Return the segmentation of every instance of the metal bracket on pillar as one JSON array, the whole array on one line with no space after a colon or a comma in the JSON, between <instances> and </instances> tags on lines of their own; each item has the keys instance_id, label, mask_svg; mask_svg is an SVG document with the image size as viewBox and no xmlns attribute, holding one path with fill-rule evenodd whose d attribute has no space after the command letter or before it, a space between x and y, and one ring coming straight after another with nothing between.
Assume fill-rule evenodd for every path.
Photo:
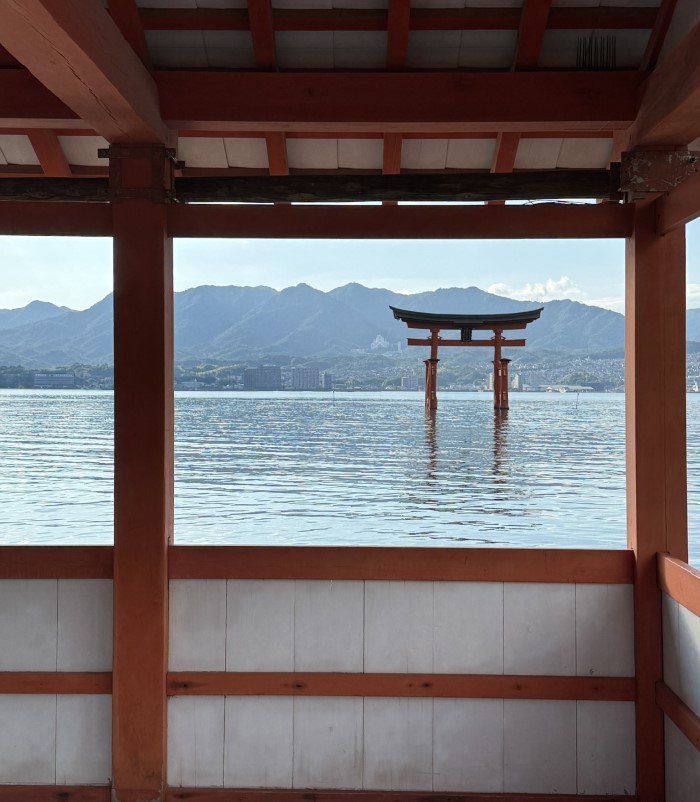
<instances>
[{"instance_id":1,"label":"metal bracket on pillar","mask_svg":"<svg viewBox=\"0 0 700 802\"><path fill-rule=\"evenodd\" d=\"M109 185L111 202L118 202L124 200L145 200L155 203L177 202L174 189L174 172L180 165L173 150L157 144L112 144L109 148L97 150L99 157L110 159ZM150 174L150 180L145 181L143 177Z\"/></svg>"},{"instance_id":2,"label":"metal bracket on pillar","mask_svg":"<svg viewBox=\"0 0 700 802\"><path fill-rule=\"evenodd\" d=\"M620 177L620 188L628 201L644 198L653 193L664 193L670 191L697 173L700 168L700 154L690 152L686 146L682 148L668 149L637 150L623 153L621 158Z\"/></svg>"}]
</instances>

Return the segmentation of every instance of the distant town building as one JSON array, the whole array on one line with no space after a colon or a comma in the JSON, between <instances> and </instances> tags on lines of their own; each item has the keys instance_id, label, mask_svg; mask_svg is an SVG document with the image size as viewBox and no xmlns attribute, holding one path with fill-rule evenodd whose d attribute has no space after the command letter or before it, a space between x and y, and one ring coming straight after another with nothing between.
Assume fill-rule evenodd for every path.
<instances>
[{"instance_id":1,"label":"distant town building","mask_svg":"<svg viewBox=\"0 0 700 802\"><path fill-rule=\"evenodd\" d=\"M73 372L59 371L45 371L34 373L34 383L33 385L35 389L71 389L75 388L75 375Z\"/></svg>"},{"instance_id":2,"label":"distant town building","mask_svg":"<svg viewBox=\"0 0 700 802\"><path fill-rule=\"evenodd\" d=\"M282 382L281 367L273 365L266 365L256 368L248 368L244 370L243 383L244 389L249 390L277 390L282 389Z\"/></svg>"},{"instance_id":3,"label":"distant town building","mask_svg":"<svg viewBox=\"0 0 700 802\"><path fill-rule=\"evenodd\" d=\"M516 391L521 389L520 376L519 374L514 374L511 380L511 388Z\"/></svg>"},{"instance_id":4,"label":"distant town building","mask_svg":"<svg viewBox=\"0 0 700 802\"><path fill-rule=\"evenodd\" d=\"M333 389L333 375L329 372L326 371L321 374L321 385L323 390L329 391Z\"/></svg>"},{"instance_id":5,"label":"distant town building","mask_svg":"<svg viewBox=\"0 0 700 802\"><path fill-rule=\"evenodd\" d=\"M423 385L423 381L414 376L405 376L401 378L401 390L415 390L422 389Z\"/></svg>"},{"instance_id":6,"label":"distant town building","mask_svg":"<svg viewBox=\"0 0 700 802\"><path fill-rule=\"evenodd\" d=\"M389 349L391 346L390 342L385 339L382 335L378 334L373 341L370 346L371 350Z\"/></svg>"},{"instance_id":7,"label":"distant town building","mask_svg":"<svg viewBox=\"0 0 700 802\"><path fill-rule=\"evenodd\" d=\"M206 389L207 385L203 382L196 379L192 380L188 380L181 383L181 388L186 391Z\"/></svg>"},{"instance_id":8,"label":"distant town building","mask_svg":"<svg viewBox=\"0 0 700 802\"><path fill-rule=\"evenodd\" d=\"M320 389L320 374L319 369L298 367L294 367L291 371L291 384L293 390L316 390Z\"/></svg>"}]
</instances>

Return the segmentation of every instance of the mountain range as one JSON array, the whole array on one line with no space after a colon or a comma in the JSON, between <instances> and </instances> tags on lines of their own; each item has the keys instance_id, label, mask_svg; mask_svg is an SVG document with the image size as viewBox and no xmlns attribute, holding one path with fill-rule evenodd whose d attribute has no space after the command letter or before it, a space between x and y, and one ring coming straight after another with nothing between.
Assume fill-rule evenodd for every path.
<instances>
[{"instance_id":1,"label":"mountain range","mask_svg":"<svg viewBox=\"0 0 700 802\"><path fill-rule=\"evenodd\" d=\"M544 307L540 319L527 327L527 348L568 353L594 353L622 347L624 340L624 317L619 313L569 300L554 300L542 304L511 300L473 287L440 289L430 292L407 295L352 283L324 293L303 283L280 291L268 287L202 286L174 294L176 361L205 360L234 362L248 360L262 361L275 355L312 357L348 354L356 349L368 350L377 335L394 344L407 338L406 325L394 320L389 306L429 312L464 313L499 313ZM20 309L0 310L0 364L47 368L78 363L89 364L111 363L113 359L112 334L112 295L80 312L37 300ZM688 340L700 340L700 309L688 310L687 329Z\"/></svg>"}]
</instances>

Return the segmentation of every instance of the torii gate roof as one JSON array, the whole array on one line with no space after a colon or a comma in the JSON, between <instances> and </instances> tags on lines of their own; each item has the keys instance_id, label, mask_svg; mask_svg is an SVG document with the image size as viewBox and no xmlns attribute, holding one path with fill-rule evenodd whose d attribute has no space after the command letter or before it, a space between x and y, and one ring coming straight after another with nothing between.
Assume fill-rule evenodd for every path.
<instances>
[{"instance_id":1,"label":"torii gate roof","mask_svg":"<svg viewBox=\"0 0 700 802\"><path fill-rule=\"evenodd\" d=\"M539 319L543 307L528 311L496 314L485 313L472 315L462 314L430 313L405 310L390 306L395 318L404 322L411 328L422 328L426 329L435 328L449 329L478 328L485 329L496 328L500 329L517 328L524 328L527 324Z\"/></svg>"}]
</instances>

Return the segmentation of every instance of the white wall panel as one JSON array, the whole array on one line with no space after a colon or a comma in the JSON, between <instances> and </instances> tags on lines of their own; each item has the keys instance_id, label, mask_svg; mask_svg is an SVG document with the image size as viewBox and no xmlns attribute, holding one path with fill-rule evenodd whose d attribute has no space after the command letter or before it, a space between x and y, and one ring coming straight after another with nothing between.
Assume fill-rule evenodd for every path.
<instances>
[{"instance_id":1,"label":"white wall panel","mask_svg":"<svg viewBox=\"0 0 700 802\"><path fill-rule=\"evenodd\" d=\"M514 164L515 169L552 169L556 167L563 142L562 138L522 138L519 143Z\"/></svg>"},{"instance_id":2,"label":"white wall panel","mask_svg":"<svg viewBox=\"0 0 700 802\"><path fill-rule=\"evenodd\" d=\"M510 700L506 699L504 705L504 792L575 794L577 762L576 747L576 701L554 701Z\"/></svg>"},{"instance_id":3,"label":"white wall panel","mask_svg":"<svg viewBox=\"0 0 700 802\"><path fill-rule=\"evenodd\" d=\"M3 161L10 164L25 165L38 165L39 161L28 136L23 134L15 135L10 135L4 134L0 136L0 154L4 157Z\"/></svg>"},{"instance_id":4,"label":"white wall panel","mask_svg":"<svg viewBox=\"0 0 700 802\"><path fill-rule=\"evenodd\" d=\"M668 717L665 717L665 755L666 777L666 802L697 802L699 797L700 781L700 754Z\"/></svg>"},{"instance_id":5,"label":"white wall panel","mask_svg":"<svg viewBox=\"0 0 700 802\"><path fill-rule=\"evenodd\" d=\"M105 138L97 136L59 136L58 138L65 157L67 161L70 165L93 166L107 168L108 164L107 158L102 158L98 156L98 149L109 147L109 143Z\"/></svg>"},{"instance_id":6,"label":"white wall panel","mask_svg":"<svg viewBox=\"0 0 700 802\"><path fill-rule=\"evenodd\" d=\"M382 169L383 163L383 152L384 146L383 139L342 139L337 140L338 150L338 167L353 169Z\"/></svg>"},{"instance_id":7,"label":"white wall panel","mask_svg":"<svg viewBox=\"0 0 700 802\"><path fill-rule=\"evenodd\" d=\"M631 795L635 794L635 717L634 702L618 702L577 701L577 793L582 794L610 794Z\"/></svg>"},{"instance_id":8,"label":"white wall panel","mask_svg":"<svg viewBox=\"0 0 700 802\"><path fill-rule=\"evenodd\" d=\"M224 143L229 167L256 168L268 168L269 164L266 142L263 138L235 137L225 138Z\"/></svg>"},{"instance_id":9,"label":"white wall panel","mask_svg":"<svg viewBox=\"0 0 700 802\"><path fill-rule=\"evenodd\" d=\"M680 679L680 654L679 631L679 604L664 592L662 595L663 654L663 675L665 683L677 694L681 694Z\"/></svg>"},{"instance_id":10,"label":"white wall panel","mask_svg":"<svg viewBox=\"0 0 700 802\"><path fill-rule=\"evenodd\" d=\"M111 767L111 695L58 695L56 702L56 783L71 785L109 785L112 772Z\"/></svg>"},{"instance_id":11,"label":"white wall panel","mask_svg":"<svg viewBox=\"0 0 700 802\"><path fill-rule=\"evenodd\" d=\"M551 675L572 675L576 673L575 641L575 585L562 584L506 583L504 599L504 670L506 674Z\"/></svg>"},{"instance_id":12,"label":"white wall panel","mask_svg":"<svg viewBox=\"0 0 700 802\"><path fill-rule=\"evenodd\" d=\"M435 582L434 602L434 668L436 673L503 673L503 610L504 588L503 583L476 582L472 583L446 582Z\"/></svg>"},{"instance_id":13,"label":"white wall panel","mask_svg":"<svg viewBox=\"0 0 700 802\"><path fill-rule=\"evenodd\" d=\"M226 629L226 580L170 580L169 613L169 668L174 671L183 670L216 671L225 669Z\"/></svg>"},{"instance_id":14,"label":"white wall panel","mask_svg":"<svg viewBox=\"0 0 700 802\"><path fill-rule=\"evenodd\" d=\"M365 585L365 641L364 668L366 672L433 673L433 582L368 581Z\"/></svg>"},{"instance_id":15,"label":"white wall panel","mask_svg":"<svg viewBox=\"0 0 700 802\"><path fill-rule=\"evenodd\" d=\"M402 144L401 167L405 169L419 169L428 170L443 169L446 164L449 139L403 139Z\"/></svg>"},{"instance_id":16,"label":"white wall panel","mask_svg":"<svg viewBox=\"0 0 700 802\"><path fill-rule=\"evenodd\" d=\"M293 744L294 723L293 718L293 697L267 697L251 696L247 697L230 697L226 699L225 720L224 786L229 787L255 787L292 788Z\"/></svg>"},{"instance_id":17,"label":"white wall panel","mask_svg":"<svg viewBox=\"0 0 700 802\"><path fill-rule=\"evenodd\" d=\"M210 168L227 168L228 162L223 137L180 137L178 145L178 158L183 161L187 167Z\"/></svg>"},{"instance_id":18,"label":"white wall panel","mask_svg":"<svg viewBox=\"0 0 700 802\"><path fill-rule=\"evenodd\" d=\"M363 670L364 583L360 581L298 581L296 585L294 618L295 622L295 671L338 671L359 672Z\"/></svg>"},{"instance_id":19,"label":"white wall panel","mask_svg":"<svg viewBox=\"0 0 700 802\"><path fill-rule=\"evenodd\" d=\"M191 696L170 698L168 704L168 743L167 770L168 784L177 787L219 787L223 786L224 764L224 697Z\"/></svg>"},{"instance_id":20,"label":"white wall panel","mask_svg":"<svg viewBox=\"0 0 700 802\"><path fill-rule=\"evenodd\" d=\"M56 671L57 660L57 579L45 580L0 580L0 671Z\"/></svg>"},{"instance_id":21,"label":"white wall panel","mask_svg":"<svg viewBox=\"0 0 700 802\"><path fill-rule=\"evenodd\" d=\"M363 787L367 789L390 790L432 790L433 716L433 700L418 698L365 698L364 703L364 756Z\"/></svg>"},{"instance_id":22,"label":"white wall panel","mask_svg":"<svg viewBox=\"0 0 700 802\"><path fill-rule=\"evenodd\" d=\"M333 54L335 68L358 69L385 68L387 56L387 33L380 31L334 31L333 36L334 49Z\"/></svg>"},{"instance_id":23,"label":"white wall panel","mask_svg":"<svg viewBox=\"0 0 700 802\"><path fill-rule=\"evenodd\" d=\"M56 695L25 695L0 695L0 784L56 784Z\"/></svg>"},{"instance_id":24,"label":"white wall panel","mask_svg":"<svg viewBox=\"0 0 700 802\"><path fill-rule=\"evenodd\" d=\"M454 792L469 790L475 792L502 792L504 784L503 765L504 700L478 699L435 699L434 704L433 787L435 791Z\"/></svg>"},{"instance_id":25,"label":"white wall panel","mask_svg":"<svg viewBox=\"0 0 700 802\"><path fill-rule=\"evenodd\" d=\"M577 672L578 676L634 676L634 617L632 585L616 585L578 584L576 588L576 652Z\"/></svg>"},{"instance_id":26,"label":"white wall panel","mask_svg":"<svg viewBox=\"0 0 700 802\"><path fill-rule=\"evenodd\" d=\"M282 68L300 69L319 69L330 68L334 67L333 52L333 31L307 31L276 31L275 37L278 66Z\"/></svg>"},{"instance_id":27,"label":"white wall panel","mask_svg":"<svg viewBox=\"0 0 700 802\"><path fill-rule=\"evenodd\" d=\"M358 789L362 788L363 702L363 698L347 697L339 698L295 697L294 702L294 767L293 784L295 788L320 788Z\"/></svg>"},{"instance_id":28,"label":"white wall panel","mask_svg":"<svg viewBox=\"0 0 700 802\"><path fill-rule=\"evenodd\" d=\"M338 169L338 139L313 139L287 138L286 144L288 164L290 168L317 169Z\"/></svg>"},{"instance_id":29,"label":"white wall panel","mask_svg":"<svg viewBox=\"0 0 700 802\"><path fill-rule=\"evenodd\" d=\"M477 169L490 169L493 159L496 141L494 138L465 138L461 139L449 139L446 160L446 168Z\"/></svg>"},{"instance_id":30,"label":"white wall panel","mask_svg":"<svg viewBox=\"0 0 700 802\"><path fill-rule=\"evenodd\" d=\"M57 665L58 671L90 671L101 672L112 671L112 581L104 579L86 579L74 580L60 579L58 583L58 632Z\"/></svg>"},{"instance_id":31,"label":"white wall panel","mask_svg":"<svg viewBox=\"0 0 700 802\"><path fill-rule=\"evenodd\" d=\"M683 700L693 711L696 715L700 715L700 619L680 604L678 621L679 627L680 673L680 695Z\"/></svg>"},{"instance_id":32,"label":"white wall panel","mask_svg":"<svg viewBox=\"0 0 700 802\"><path fill-rule=\"evenodd\" d=\"M426 68L445 69L458 67L461 44L461 31L409 31L407 54L407 67L414 68Z\"/></svg>"},{"instance_id":33,"label":"white wall panel","mask_svg":"<svg viewBox=\"0 0 700 802\"><path fill-rule=\"evenodd\" d=\"M295 583L290 581L229 580L227 601L226 670L231 671L294 671L294 607Z\"/></svg>"}]
</instances>

